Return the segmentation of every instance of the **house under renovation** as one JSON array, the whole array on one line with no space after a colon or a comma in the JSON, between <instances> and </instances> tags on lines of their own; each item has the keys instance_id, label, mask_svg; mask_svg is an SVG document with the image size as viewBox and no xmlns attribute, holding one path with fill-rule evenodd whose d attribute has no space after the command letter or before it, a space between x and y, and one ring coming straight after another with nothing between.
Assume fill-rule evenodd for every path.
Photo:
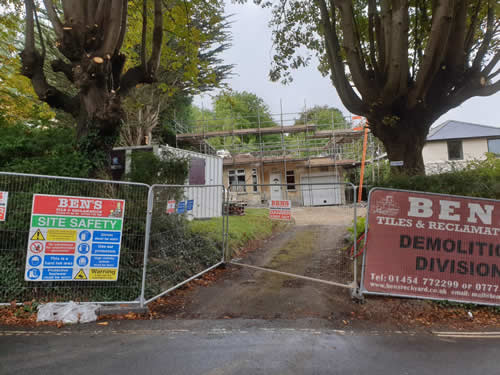
<instances>
[{"instance_id":1,"label":"house under renovation","mask_svg":"<svg viewBox=\"0 0 500 375\"><path fill-rule=\"evenodd\" d=\"M331 123L320 123L312 119L303 125L297 125L295 119L301 114L280 114L279 119L271 125L258 121L248 128L248 121L244 121L246 127L242 129L237 119L208 119L187 129L180 126L177 130L177 142L196 147L202 151L215 153L223 158L223 183L229 190L230 199L244 202L251 206L267 205L269 200L291 200L294 205L314 206L343 204L352 200L352 192L346 192L342 184L334 185L345 181L346 170L360 166L363 145L364 127L363 119L356 116L347 118L340 123L335 123L333 115ZM373 155L373 142L370 134L367 155Z\"/></svg>"}]
</instances>

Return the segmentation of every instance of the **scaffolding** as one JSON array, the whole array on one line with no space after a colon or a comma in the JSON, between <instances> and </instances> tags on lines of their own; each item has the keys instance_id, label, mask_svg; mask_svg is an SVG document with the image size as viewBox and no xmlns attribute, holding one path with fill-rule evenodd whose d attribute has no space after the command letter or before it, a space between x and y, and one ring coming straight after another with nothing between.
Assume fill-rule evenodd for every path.
<instances>
[{"instance_id":1,"label":"scaffolding","mask_svg":"<svg viewBox=\"0 0 500 375\"><path fill-rule=\"evenodd\" d=\"M332 110L326 122L324 109L321 118L308 118L308 112L305 107L303 112L285 113L281 110L279 114L265 114L258 112L253 115L244 117L232 114L223 118L210 117L204 112L201 120L188 124L176 124L176 139L178 144L187 144L203 153L215 153L223 157L225 166L235 166L249 164L260 164L261 178L262 182L264 165L282 163L285 178L286 180L287 163L299 161L305 163L310 177L312 167L323 166L334 166L338 176L338 167L355 168L361 164L363 130L365 125L365 120L353 114L339 119L338 111ZM377 151L377 147L370 133L367 150L367 163L374 162Z\"/></svg>"}]
</instances>

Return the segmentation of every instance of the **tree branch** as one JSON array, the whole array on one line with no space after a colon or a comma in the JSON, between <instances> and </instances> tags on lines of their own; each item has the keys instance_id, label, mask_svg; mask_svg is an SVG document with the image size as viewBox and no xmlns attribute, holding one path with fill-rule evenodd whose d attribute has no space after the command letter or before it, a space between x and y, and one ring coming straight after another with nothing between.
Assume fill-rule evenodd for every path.
<instances>
[{"instance_id":1,"label":"tree branch","mask_svg":"<svg viewBox=\"0 0 500 375\"><path fill-rule=\"evenodd\" d=\"M341 15L341 22L343 31L344 43L343 48L346 53L347 61L351 74L353 82L360 93L365 100L373 98L373 90L364 64L363 63L360 48L360 44L357 32L357 27L355 23L353 6L351 1L339 0L336 2Z\"/></svg>"},{"instance_id":2,"label":"tree branch","mask_svg":"<svg viewBox=\"0 0 500 375\"><path fill-rule=\"evenodd\" d=\"M472 48L473 43L477 25L479 12L482 4L483 0L477 0L476 5L473 10L471 16L471 20L469 28L466 35L464 47L464 51L466 51L466 58L468 58Z\"/></svg>"},{"instance_id":3,"label":"tree branch","mask_svg":"<svg viewBox=\"0 0 500 375\"><path fill-rule=\"evenodd\" d=\"M482 42L472 64L472 69L479 70L484 57L488 50L491 41L494 34L494 24L495 18L494 13L494 8L495 4L494 4L493 0L488 0L488 5L487 22L486 31Z\"/></svg>"},{"instance_id":4,"label":"tree branch","mask_svg":"<svg viewBox=\"0 0 500 375\"><path fill-rule=\"evenodd\" d=\"M367 107L352 88L350 83L346 76L343 62L340 56L340 45L337 37L335 7L334 1L330 0L331 6L331 19L325 0L314 0L319 7L321 15L320 19L321 25L323 29L327 55L332 71L331 77L334 85L338 91L340 97L343 103L350 112L358 114L363 114L367 113Z\"/></svg>"},{"instance_id":5,"label":"tree branch","mask_svg":"<svg viewBox=\"0 0 500 375\"><path fill-rule=\"evenodd\" d=\"M397 100L402 95L406 94L408 85L408 30L409 26L408 5L408 0L393 0L391 35L391 53L388 57L389 64L387 74L387 80L383 90L382 96L393 100Z\"/></svg>"},{"instance_id":6,"label":"tree branch","mask_svg":"<svg viewBox=\"0 0 500 375\"><path fill-rule=\"evenodd\" d=\"M162 4L162 0L154 0L154 17L153 40L152 51L151 56L148 63L148 74L152 77L154 77L159 66L160 62L161 53L163 37L163 23Z\"/></svg>"},{"instance_id":7,"label":"tree branch","mask_svg":"<svg viewBox=\"0 0 500 375\"><path fill-rule=\"evenodd\" d=\"M432 24L430 35L431 35L426 47L421 67L418 73L415 86L411 91L409 101L409 107L411 108L417 105L425 96L428 90L433 84L434 77L442 65L452 27L452 19L454 10L452 6L453 0L440 0L439 2L435 1L433 5L434 8Z\"/></svg>"},{"instance_id":8,"label":"tree branch","mask_svg":"<svg viewBox=\"0 0 500 375\"><path fill-rule=\"evenodd\" d=\"M466 34L465 36L466 27L467 9L465 0L456 0L451 35L450 39L448 43L445 61L446 66L444 68L453 74L459 74L464 72L466 64L466 53L464 49Z\"/></svg>"},{"instance_id":9,"label":"tree branch","mask_svg":"<svg viewBox=\"0 0 500 375\"><path fill-rule=\"evenodd\" d=\"M147 0L143 0L142 13L142 30L141 51L141 63L145 71L147 68L146 44L147 40Z\"/></svg>"},{"instance_id":10,"label":"tree branch","mask_svg":"<svg viewBox=\"0 0 500 375\"><path fill-rule=\"evenodd\" d=\"M46 52L46 50L44 38L40 24L38 17L37 11L35 6L34 11L34 15L37 29L40 41L40 43L42 50L42 60L45 60Z\"/></svg>"},{"instance_id":11,"label":"tree branch","mask_svg":"<svg viewBox=\"0 0 500 375\"><path fill-rule=\"evenodd\" d=\"M500 74L500 69L498 69L498 70L490 74L487 78L488 80L492 80L494 78L498 75Z\"/></svg>"},{"instance_id":12,"label":"tree branch","mask_svg":"<svg viewBox=\"0 0 500 375\"><path fill-rule=\"evenodd\" d=\"M62 72L70 82L74 83L74 79L72 67L70 64L68 64L61 59L57 59L51 62L51 64L52 70L57 73L58 72Z\"/></svg>"},{"instance_id":13,"label":"tree branch","mask_svg":"<svg viewBox=\"0 0 500 375\"><path fill-rule=\"evenodd\" d=\"M121 20L120 33L115 50L114 54L118 54L123 44L123 43L127 29L128 4L128 0L123 0L122 15Z\"/></svg>"},{"instance_id":14,"label":"tree branch","mask_svg":"<svg viewBox=\"0 0 500 375\"><path fill-rule=\"evenodd\" d=\"M381 35L384 39L383 62L384 60L383 71L386 75L389 69L391 50L391 38L392 20L391 9L390 4L392 3L388 0L381 0L381 31Z\"/></svg>"},{"instance_id":15,"label":"tree branch","mask_svg":"<svg viewBox=\"0 0 500 375\"><path fill-rule=\"evenodd\" d=\"M63 33L63 27L61 22L55 10L54 5L52 0L43 0L47 13L47 15L52 25L56 35L57 39L62 39Z\"/></svg>"},{"instance_id":16,"label":"tree branch","mask_svg":"<svg viewBox=\"0 0 500 375\"><path fill-rule=\"evenodd\" d=\"M376 0L368 0L368 29L369 35L370 57L371 65L373 68L375 74L378 82L380 78L379 68L377 58L375 41L376 27L376 19L377 15L376 4Z\"/></svg>"},{"instance_id":17,"label":"tree branch","mask_svg":"<svg viewBox=\"0 0 500 375\"><path fill-rule=\"evenodd\" d=\"M33 0L25 0L26 19L25 42L25 50L28 53L35 53L35 47L34 24L34 10L35 8Z\"/></svg>"},{"instance_id":18,"label":"tree branch","mask_svg":"<svg viewBox=\"0 0 500 375\"><path fill-rule=\"evenodd\" d=\"M38 52L35 47L34 28L34 18L35 6L33 0L25 0L26 18L25 43L25 49L21 52L22 74L31 80L35 92L41 100L46 102L50 107L61 109L71 114L76 117L79 111L79 104L78 97L70 97L47 83L43 69L44 63L44 59Z\"/></svg>"},{"instance_id":19,"label":"tree branch","mask_svg":"<svg viewBox=\"0 0 500 375\"><path fill-rule=\"evenodd\" d=\"M98 55L103 57L107 56L111 57L114 53L116 49L120 36L121 28L122 24L123 8L124 4L123 0L109 0L111 4L110 3L109 13L105 19L106 21L104 26L103 24L104 34L104 39L101 47L99 50Z\"/></svg>"}]
</instances>

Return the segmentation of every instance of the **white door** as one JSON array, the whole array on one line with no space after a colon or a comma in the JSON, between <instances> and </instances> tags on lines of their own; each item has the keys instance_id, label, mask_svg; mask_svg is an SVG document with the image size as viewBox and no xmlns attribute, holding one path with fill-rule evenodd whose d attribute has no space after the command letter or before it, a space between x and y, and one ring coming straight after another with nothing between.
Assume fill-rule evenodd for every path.
<instances>
[{"instance_id":1,"label":"white door","mask_svg":"<svg viewBox=\"0 0 500 375\"><path fill-rule=\"evenodd\" d=\"M331 185L339 180L334 176L314 176L308 177L306 176L302 178L302 183L307 184L313 184L311 185L306 185L302 186L302 190L304 203L305 206L314 206L329 205L342 204L342 185Z\"/></svg>"},{"instance_id":2,"label":"white door","mask_svg":"<svg viewBox=\"0 0 500 375\"><path fill-rule=\"evenodd\" d=\"M281 200L282 198L282 188L280 184L281 184L281 175L272 173L270 175L271 185L272 183L271 190L271 200Z\"/></svg>"}]
</instances>

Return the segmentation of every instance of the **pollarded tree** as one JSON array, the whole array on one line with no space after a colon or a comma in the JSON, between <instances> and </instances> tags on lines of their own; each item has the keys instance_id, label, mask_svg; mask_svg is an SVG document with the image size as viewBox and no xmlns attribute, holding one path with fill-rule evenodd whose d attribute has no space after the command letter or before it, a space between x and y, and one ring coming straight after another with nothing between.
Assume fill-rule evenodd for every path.
<instances>
[{"instance_id":1,"label":"pollarded tree","mask_svg":"<svg viewBox=\"0 0 500 375\"><path fill-rule=\"evenodd\" d=\"M271 23L276 48L271 73L272 80L290 81L290 70L308 64L311 56L302 54L304 46L319 57L321 72L329 74L345 107L353 113L366 116L373 134L383 142L390 160L404 160L403 172L416 175L424 171L422 151L428 131L433 122L443 114L472 97L492 95L500 89L498 62L500 58L500 6L493 0L277 0L254 0L259 4L272 7L273 17Z\"/></svg>"},{"instance_id":2,"label":"pollarded tree","mask_svg":"<svg viewBox=\"0 0 500 375\"><path fill-rule=\"evenodd\" d=\"M127 17L129 13L129 0L63 0L56 2L52 0L43 0L46 15L56 38L55 44L63 57L52 61L51 65L53 72L62 72L76 91L76 95L71 95L55 87L49 83L44 70L46 55L46 42L42 35L43 24L39 19L35 0L24 0L25 8L25 46L21 54L22 66L22 74L30 78L37 95L52 107L60 109L72 115L77 121L77 134L80 151L95 160L95 168L102 168L118 136L122 118L121 97L138 84L154 82L161 56L163 33L163 0L143 1L143 17L141 58L139 64L124 71L125 55L120 52L127 30ZM154 15L154 23L151 27L147 25L147 12L150 7Z\"/></svg>"}]
</instances>

